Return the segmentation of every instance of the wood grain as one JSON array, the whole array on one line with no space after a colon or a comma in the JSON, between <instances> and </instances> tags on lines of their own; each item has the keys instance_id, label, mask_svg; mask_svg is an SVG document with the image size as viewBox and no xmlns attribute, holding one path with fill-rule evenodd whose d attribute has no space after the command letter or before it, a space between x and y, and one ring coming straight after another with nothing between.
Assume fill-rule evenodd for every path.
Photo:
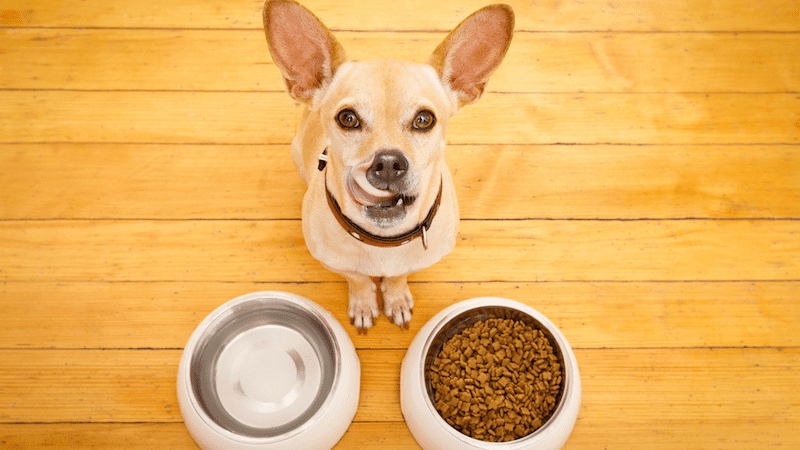
<instances>
[{"instance_id":1,"label":"wood grain","mask_svg":"<svg viewBox=\"0 0 800 450\"><path fill-rule=\"evenodd\" d=\"M746 0L672 0L653 3L643 3L637 0L593 0L578 2L509 0L517 15L517 30L538 31L561 30L584 31L588 30L631 31L754 31L759 30L798 31L799 7L793 0L770 0L756 4ZM261 0L250 0L233 4L218 1L208 2L193 0L169 0L156 3L82 3L82 8L65 8L57 2L40 5L32 0L6 0L1 25L23 26L162 28L261 28ZM348 7L333 4L328 0L308 0L303 3L313 11L332 29L382 29L398 31L428 29L448 30L454 27L471 12L485 5L483 0L448 0L427 4L422 8L412 2L376 2L365 0L348 3Z\"/></svg>"},{"instance_id":2,"label":"wood grain","mask_svg":"<svg viewBox=\"0 0 800 450\"><path fill-rule=\"evenodd\" d=\"M382 316L367 335L358 335L346 315L347 287L344 282L308 283L273 283L157 282L135 283L81 282L6 282L0 286L0 316L6 318L0 333L0 342L5 349L118 349L127 348L180 349L203 318L224 302L246 293L269 290L286 291L305 296L333 313L359 349L405 349L422 326L439 311L455 302L478 297L504 297L522 302L540 311L558 326L574 347L588 349L620 348L763 347L797 347L799 343L795 325L800 321L800 282L770 282L569 282L523 283L506 282L412 283L411 290L415 298L414 316L408 331L402 333Z\"/></svg>"},{"instance_id":3,"label":"wood grain","mask_svg":"<svg viewBox=\"0 0 800 450\"><path fill-rule=\"evenodd\" d=\"M459 145L450 147L447 156L460 202L461 217L467 219L602 219L765 218L800 218L800 155L792 145L770 146L619 146ZM84 144L63 144L0 145L0 190L0 219L206 219L299 219L301 198L306 189L291 161L289 146Z\"/></svg>"},{"instance_id":4,"label":"wood grain","mask_svg":"<svg viewBox=\"0 0 800 450\"><path fill-rule=\"evenodd\" d=\"M748 450L768 445L792 448L800 437L796 428L789 428L786 423L777 421L741 426L735 421L728 423L700 423L695 420L677 421L659 421L654 424L641 425L627 422L624 416L609 424L595 425L584 420L580 421L563 449L567 450L580 449L593 450L598 448L631 449L647 448L669 450L673 449L675 441L681 443L687 449L708 450ZM71 449L83 448L116 450L121 447L133 450L151 450L155 445L167 448L193 449L197 448L182 423L161 423L107 424L91 423L87 424L0 424L0 438L11 450L48 449L62 445ZM335 449L420 450L405 424L400 422L353 423ZM609 433L609 428L620 432Z\"/></svg>"},{"instance_id":5,"label":"wood grain","mask_svg":"<svg viewBox=\"0 0 800 450\"><path fill-rule=\"evenodd\" d=\"M413 281L599 281L606 280L647 281L797 280L800 269L800 221L691 220L679 221L569 221L527 220L523 221L462 221L455 250L434 266L411 276ZM313 259L305 248L299 221L115 221L0 221L0 279L8 281L226 281L309 282L342 280Z\"/></svg>"},{"instance_id":6,"label":"wood grain","mask_svg":"<svg viewBox=\"0 0 800 450\"><path fill-rule=\"evenodd\" d=\"M199 449L192 439L183 423L138 423L128 424L95 422L92 423L42 424L0 424L0 441L8 450L33 450L59 448L105 450L116 450L123 448L130 450L151 450L159 447L173 449Z\"/></svg>"},{"instance_id":7,"label":"wood grain","mask_svg":"<svg viewBox=\"0 0 800 450\"><path fill-rule=\"evenodd\" d=\"M545 32L541 33L517 33L502 66L491 78L488 90L496 92L696 92L739 92L756 93L797 92L800 85L800 63L790 55L800 44L799 34L747 33L634 34ZM244 91L285 91L282 78L270 58L262 30L152 30L145 33L135 29L0 29L0 39L13 42L0 57L0 66L11 68L0 80L0 88L26 89ZM444 32L411 32L407 33L342 31L335 34L352 60L361 60L382 57L423 62L445 36Z\"/></svg>"},{"instance_id":8,"label":"wood grain","mask_svg":"<svg viewBox=\"0 0 800 450\"><path fill-rule=\"evenodd\" d=\"M795 144L800 142L800 95L794 94L588 94L488 94L479 102L466 108L449 122L448 141L457 144L599 144ZM284 93L203 92L168 92L0 91L0 102L7 106L0 111L0 143L59 142L284 144L291 143L302 109Z\"/></svg>"},{"instance_id":9,"label":"wood grain","mask_svg":"<svg viewBox=\"0 0 800 450\"><path fill-rule=\"evenodd\" d=\"M120 448L132 450L151 450L156 446L173 449L198 449L182 423L134 423L128 424L114 423L110 424L98 423L71 423L67 424L16 424L8 425L0 424L0 441L11 450L48 449L58 446L74 449L83 448L116 450ZM405 423L368 422L352 424L339 443L334 449L339 450L349 448L365 449L416 450L420 448L413 439Z\"/></svg>"},{"instance_id":10,"label":"wood grain","mask_svg":"<svg viewBox=\"0 0 800 450\"><path fill-rule=\"evenodd\" d=\"M633 349L575 350L582 375L583 393L580 421L588 421L596 425L615 424L622 419L631 424L647 424L659 420L669 423L706 422L712 426L746 418L757 423L783 423L789 428L797 425L800 419L794 410L799 395L791 388L800 382L800 350L793 348L736 349ZM16 377L3 376L2 422L174 422L181 421L175 391L175 380L180 350L116 350L94 351L66 350L31 351L27 350L0 350L0 373L7 374L13 367ZM399 405L399 371L405 350L360 350L362 388L355 422L399 422L403 420Z\"/></svg>"},{"instance_id":11,"label":"wood grain","mask_svg":"<svg viewBox=\"0 0 800 450\"><path fill-rule=\"evenodd\" d=\"M448 161L457 185L463 219L456 250L439 264L411 277L416 303L411 329L403 333L382 317L366 337L354 334L345 313L346 283L310 257L301 236L299 214L303 188L287 151L301 110L286 94L265 46L259 0L234 2L186 0L119 2L4 0L0 10L0 326L0 447L15 449L197 449L182 422L175 397L175 372L182 348L197 323L221 303L244 293L270 289L300 293L332 311L357 346L363 369L359 414L336 449L419 449L400 415L398 369L407 345L426 320L454 301L482 296L504 296L532 305L554 321L576 349L585 390L579 420L565 449L796 449L800 434L797 324L800 318L800 83L800 4L795 0L585 0L509 0L517 14L515 38L507 57L488 85L488 94L449 123ZM449 30L486 1L413 2L301 0L330 26L355 60L381 56L422 61Z\"/></svg>"}]
</instances>

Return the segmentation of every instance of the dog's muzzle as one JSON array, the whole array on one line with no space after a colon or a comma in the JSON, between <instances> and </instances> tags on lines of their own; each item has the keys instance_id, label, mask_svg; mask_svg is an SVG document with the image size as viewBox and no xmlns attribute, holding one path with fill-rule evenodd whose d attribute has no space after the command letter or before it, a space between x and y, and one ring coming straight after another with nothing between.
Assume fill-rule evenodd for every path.
<instances>
[{"instance_id":1,"label":"dog's muzzle","mask_svg":"<svg viewBox=\"0 0 800 450\"><path fill-rule=\"evenodd\" d=\"M407 186L409 165L408 161L402 153L396 150L378 152L346 170L344 183L353 201L362 206L383 209L388 209L398 206L410 206L416 196L409 195Z\"/></svg>"},{"instance_id":2,"label":"dog's muzzle","mask_svg":"<svg viewBox=\"0 0 800 450\"><path fill-rule=\"evenodd\" d=\"M358 204L365 207L365 214L373 223L382 228L389 229L404 218L407 213L406 209L414 203L416 196L408 192L409 170L409 163L405 156L398 150L383 150L376 153L346 171L345 185L352 199Z\"/></svg>"},{"instance_id":3,"label":"dog's muzzle","mask_svg":"<svg viewBox=\"0 0 800 450\"><path fill-rule=\"evenodd\" d=\"M431 226L441 201L443 185L441 181L437 196L425 219L413 229L405 233L394 236L381 236L370 233L359 226L343 214L336 200L328 189L326 176L325 189L328 204L334 216L341 226L352 236L358 240L373 246L386 247L392 247L406 244L421 236L424 250L428 248L427 231ZM405 207L411 205L417 198L378 189L368 183L362 186L352 174L357 173L351 169L346 172L345 185L353 200L366 207L368 214L380 215L385 213L389 216L396 216L398 209L402 209L402 215L405 215ZM323 171L329 160L326 148L319 157L318 171ZM361 203L358 198L365 201ZM367 185L372 187L362 188Z\"/></svg>"}]
</instances>

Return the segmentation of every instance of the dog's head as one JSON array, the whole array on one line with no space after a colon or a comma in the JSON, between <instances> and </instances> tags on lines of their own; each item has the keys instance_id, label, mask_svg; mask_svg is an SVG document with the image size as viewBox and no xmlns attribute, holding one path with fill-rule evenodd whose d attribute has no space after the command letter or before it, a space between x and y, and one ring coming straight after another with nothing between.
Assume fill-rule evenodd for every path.
<instances>
[{"instance_id":1,"label":"dog's head","mask_svg":"<svg viewBox=\"0 0 800 450\"><path fill-rule=\"evenodd\" d=\"M293 0L267 0L263 12L265 31L273 60L281 72L289 94L295 99L306 104L313 114L317 114L330 161L328 183L345 212L365 228L388 234L410 228L424 218L438 190L444 168L445 136L448 120L464 106L483 96L489 77L499 65L508 49L513 34L514 18L511 7L503 4L487 6L468 17L439 45L425 64L382 59L357 62L348 62L343 49L330 32L313 14Z\"/></svg>"}]
</instances>

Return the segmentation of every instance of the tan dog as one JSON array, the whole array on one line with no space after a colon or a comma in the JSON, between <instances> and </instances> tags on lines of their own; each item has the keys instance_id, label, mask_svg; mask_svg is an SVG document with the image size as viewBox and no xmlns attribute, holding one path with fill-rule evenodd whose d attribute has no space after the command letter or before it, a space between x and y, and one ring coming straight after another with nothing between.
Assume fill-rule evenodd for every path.
<instances>
[{"instance_id":1,"label":"tan dog","mask_svg":"<svg viewBox=\"0 0 800 450\"><path fill-rule=\"evenodd\" d=\"M402 328L407 328L414 303L407 284L407 275L434 264L454 249L459 221L458 205L451 176L445 160L445 133L449 118L484 94L489 77L502 61L513 35L514 17L511 7L503 4L487 6L468 17L435 49L427 64L382 59L359 62L348 62L344 50L327 28L311 12L292 0L267 0L263 10L264 27L272 58L282 75L290 96L306 105L298 132L292 143L292 158L308 187L302 206L303 232L308 249L326 268L343 276L349 283L349 317L360 333L370 328L379 315L378 296L383 298L385 316Z\"/></svg>"}]
</instances>

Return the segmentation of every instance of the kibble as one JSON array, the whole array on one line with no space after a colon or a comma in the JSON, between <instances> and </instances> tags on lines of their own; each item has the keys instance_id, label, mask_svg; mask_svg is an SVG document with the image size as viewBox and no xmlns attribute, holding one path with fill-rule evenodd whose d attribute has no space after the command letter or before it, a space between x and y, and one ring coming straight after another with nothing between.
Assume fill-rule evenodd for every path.
<instances>
[{"instance_id":1,"label":"kibble","mask_svg":"<svg viewBox=\"0 0 800 450\"><path fill-rule=\"evenodd\" d=\"M520 321L497 318L477 322L446 341L431 367L431 379L436 409L448 424L464 434L480 440L494 442L512 441L528 435L540 427L554 408L561 392L562 376L561 367L550 340L543 332Z\"/></svg>"}]
</instances>

